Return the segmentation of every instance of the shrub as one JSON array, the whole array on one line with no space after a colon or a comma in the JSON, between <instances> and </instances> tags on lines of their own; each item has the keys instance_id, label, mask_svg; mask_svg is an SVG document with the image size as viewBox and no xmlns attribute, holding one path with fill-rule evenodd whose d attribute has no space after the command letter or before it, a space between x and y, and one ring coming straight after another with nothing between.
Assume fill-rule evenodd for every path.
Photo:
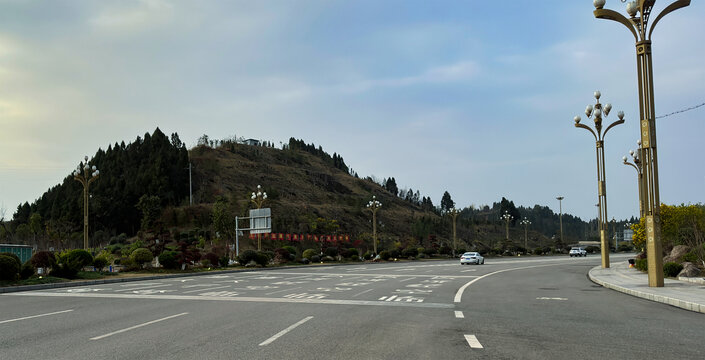
<instances>
[{"instance_id":1,"label":"shrub","mask_svg":"<svg viewBox=\"0 0 705 360\"><path fill-rule=\"evenodd\" d=\"M257 252L254 250L249 249L244 251L238 256L238 261L242 266L246 265L252 261L256 261L257 256Z\"/></svg>"},{"instance_id":2,"label":"shrub","mask_svg":"<svg viewBox=\"0 0 705 360\"><path fill-rule=\"evenodd\" d=\"M390 252L386 251L381 251L379 255L381 259L386 261L390 259L391 255Z\"/></svg>"},{"instance_id":3,"label":"shrub","mask_svg":"<svg viewBox=\"0 0 705 360\"><path fill-rule=\"evenodd\" d=\"M274 252L274 260L275 262L280 264L285 263L289 261L290 255L289 251L283 248L276 248Z\"/></svg>"},{"instance_id":4,"label":"shrub","mask_svg":"<svg viewBox=\"0 0 705 360\"><path fill-rule=\"evenodd\" d=\"M618 251L621 252L627 252L632 251L632 247L630 245L626 244L620 244L618 248Z\"/></svg>"},{"instance_id":5,"label":"shrub","mask_svg":"<svg viewBox=\"0 0 705 360\"><path fill-rule=\"evenodd\" d=\"M257 252L256 255L255 262L259 265L266 267L267 264L271 258L269 252Z\"/></svg>"},{"instance_id":6,"label":"shrub","mask_svg":"<svg viewBox=\"0 0 705 360\"><path fill-rule=\"evenodd\" d=\"M18 267L21 267L22 263L20 259L16 254L7 252L2 252L4 253L0 253L0 255L7 256L14 259L18 265Z\"/></svg>"},{"instance_id":7,"label":"shrub","mask_svg":"<svg viewBox=\"0 0 705 360\"><path fill-rule=\"evenodd\" d=\"M692 250L681 257L684 262L698 263L699 261L698 257L695 251L696 250Z\"/></svg>"},{"instance_id":8,"label":"shrub","mask_svg":"<svg viewBox=\"0 0 705 360\"><path fill-rule=\"evenodd\" d=\"M540 247L538 247L534 249L533 252L534 255L542 255L543 253L543 249Z\"/></svg>"},{"instance_id":9,"label":"shrub","mask_svg":"<svg viewBox=\"0 0 705 360\"><path fill-rule=\"evenodd\" d=\"M310 260L312 263L316 262L320 262L321 260L320 256L318 255L313 255L310 259Z\"/></svg>"},{"instance_id":10,"label":"shrub","mask_svg":"<svg viewBox=\"0 0 705 360\"><path fill-rule=\"evenodd\" d=\"M394 258L398 258L400 257L400 253L399 249L393 249L388 251L389 255L389 257Z\"/></svg>"},{"instance_id":11,"label":"shrub","mask_svg":"<svg viewBox=\"0 0 705 360\"><path fill-rule=\"evenodd\" d=\"M431 256L437 253L436 250L437 249L431 248L426 248L424 252L426 254L430 256Z\"/></svg>"},{"instance_id":12,"label":"shrub","mask_svg":"<svg viewBox=\"0 0 705 360\"><path fill-rule=\"evenodd\" d=\"M108 262L107 258L102 256L97 256L99 257L95 257L93 261L93 265L98 271L102 272L105 267L108 263Z\"/></svg>"},{"instance_id":13,"label":"shrub","mask_svg":"<svg viewBox=\"0 0 705 360\"><path fill-rule=\"evenodd\" d=\"M373 255L373 253L369 250L364 253L363 257L365 260L369 260L372 259Z\"/></svg>"},{"instance_id":14,"label":"shrub","mask_svg":"<svg viewBox=\"0 0 705 360\"><path fill-rule=\"evenodd\" d=\"M668 277L675 277L683 270L683 266L681 264L673 262L668 262L663 265L663 267L664 275Z\"/></svg>"},{"instance_id":15,"label":"shrub","mask_svg":"<svg viewBox=\"0 0 705 360\"><path fill-rule=\"evenodd\" d=\"M219 258L215 253L211 252L209 252L202 257L202 263L205 259L206 262L207 260L209 264L215 267L217 267L219 264Z\"/></svg>"},{"instance_id":16,"label":"shrub","mask_svg":"<svg viewBox=\"0 0 705 360\"><path fill-rule=\"evenodd\" d=\"M31 264L36 268L43 268L47 269L53 267L56 263L56 259L54 253L47 251L39 251L32 256L30 260Z\"/></svg>"},{"instance_id":17,"label":"shrub","mask_svg":"<svg viewBox=\"0 0 705 360\"><path fill-rule=\"evenodd\" d=\"M456 254L461 255L466 252L466 249L462 247L461 247L456 250Z\"/></svg>"},{"instance_id":18,"label":"shrub","mask_svg":"<svg viewBox=\"0 0 705 360\"><path fill-rule=\"evenodd\" d=\"M597 246L588 246L584 249L589 253L592 254L596 253L600 253L601 251L599 247Z\"/></svg>"},{"instance_id":19,"label":"shrub","mask_svg":"<svg viewBox=\"0 0 705 360\"><path fill-rule=\"evenodd\" d=\"M174 269L178 268L177 253L174 251L166 251L159 255L159 261L162 266L167 269Z\"/></svg>"},{"instance_id":20,"label":"shrub","mask_svg":"<svg viewBox=\"0 0 705 360\"><path fill-rule=\"evenodd\" d=\"M35 269L29 260L28 260L21 266L19 274L20 278L20 279L25 280L29 278L35 274Z\"/></svg>"},{"instance_id":21,"label":"shrub","mask_svg":"<svg viewBox=\"0 0 705 360\"><path fill-rule=\"evenodd\" d=\"M646 258L642 258L640 259L636 259L635 264L636 269L642 271L642 272L646 272L648 269L648 265L647 260Z\"/></svg>"},{"instance_id":22,"label":"shrub","mask_svg":"<svg viewBox=\"0 0 705 360\"><path fill-rule=\"evenodd\" d=\"M79 269L88 266L92 265L93 261L93 257L88 251L81 249L74 249L69 251L66 257L69 262L77 261L80 265Z\"/></svg>"},{"instance_id":23,"label":"shrub","mask_svg":"<svg viewBox=\"0 0 705 360\"><path fill-rule=\"evenodd\" d=\"M444 245L439 248L439 253L442 255L448 255L452 253L452 249L449 247Z\"/></svg>"},{"instance_id":24,"label":"shrub","mask_svg":"<svg viewBox=\"0 0 705 360\"><path fill-rule=\"evenodd\" d=\"M316 255L318 255L318 251L314 249L307 249L302 253L302 257L310 260L313 261L312 257Z\"/></svg>"},{"instance_id":25,"label":"shrub","mask_svg":"<svg viewBox=\"0 0 705 360\"><path fill-rule=\"evenodd\" d=\"M133 261L138 265L143 268L147 262L148 263L152 261L154 257L152 253L149 249L143 248L138 248L133 251L130 256Z\"/></svg>"},{"instance_id":26,"label":"shrub","mask_svg":"<svg viewBox=\"0 0 705 360\"><path fill-rule=\"evenodd\" d=\"M290 246L286 245L288 246L284 246L281 248L287 250L289 254L296 256L297 252L296 248L292 246Z\"/></svg>"},{"instance_id":27,"label":"shrub","mask_svg":"<svg viewBox=\"0 0 705 360\"><path fill-rule=\"evenodd\" d=\"M349 248L348 251L349 256L359 256L359 252L357 248Z\"/></svg>"},{"instance_id":28,"label":"shrub","mask_svg":"<svg viewBox=\"0 0 705 360\"><path fill-rule=\"evenodd\" d=\"M4 254L0 255L0 280L8 280L13 281L17 279L20 268L17 261L13 258Z\"/></svg>"},{"instance_id":29,"label":"shrub","mask_svg":"<svg viewBox=\"0 0 705 360\"><path fill-rule=\"evenodd\" d=\"M327 248L326 248L324 253L325 255L330 257L334 257L338 256L338 248L336 247L329 247Z\"/></svg>"},{"instance_id":30,"label":"shrub","mask_svg":"<svg viewBox=\"0 0 705 360\"><path fill-rule=\"evenodd\" d=\"M426 249L423 248L423 247L419 247L418 246L417 251L419 255L422 254L427 254Z\"/></svg>"},{"instance_id":31,"label":"shrub","mask_svg":"<svg viewBox=\"0 0 705 360\"><path fill-rule=\"evenodd\" d=\"M412 247L408 247L410 248L407 248L402 251L402 255L405 257L414 257L418 256L419 253L417 248Z\"/></svg>"},{"instance_id":32,"label":"shrub","mask_svg":"<svg viewBox=\"0 0 705 360\"><path fill-rule=\"evenodd\" d=\"M422 253L421 252L418 256L418 258L423 259L428 258L428 256L426 254Z\"/></svg>"}]
</instances>

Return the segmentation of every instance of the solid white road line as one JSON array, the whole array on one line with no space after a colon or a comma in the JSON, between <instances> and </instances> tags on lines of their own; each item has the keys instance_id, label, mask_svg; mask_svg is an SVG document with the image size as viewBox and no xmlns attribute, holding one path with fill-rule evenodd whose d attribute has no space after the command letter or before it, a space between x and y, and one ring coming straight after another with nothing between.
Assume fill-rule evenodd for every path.
<instances>
[{"instance_id":1,"label":"solid white road line","mask_svg":"<svg viewBox=\"0 0 705 360\"><path fill-rule=\"evenodd\" d=\"M477 339L475 335L465 335L465 338L471 348L473 348L482 349L483 347Z\"/></svg>"},{"instance_id":2,"label":"solid white road line","mask_svg":"<svg viewBox=\"0 0 705 360\"><path fill-rule=\"evenodd\" d=\"M356 297L363 294L371 291L375 289L369 289L364 291L363 291L355 295L352 296L355 297Z\"/></svg>"},{"instance_id":3,"label":"solid white road line","mask_svg":"<svg viewBox=\"0 0 705 360\"><path fill-rule=\"evenodd\" d=\"M454 298L454 302L457 303L461 302L462 296L465 289L474 283L484 278L492 275L509 271L526 269L533 268L552 266L557 266L562 264L548 264L546 265L538 265L521 267L515 268L511 268L497 271L480 276L467 283L460 288L457 292Z\"/></svg>"},{"instance_id":4,"label":"solid white road line","mask_svg":"<svg viewBox=\"0 0 705 360\"><path fill-rule=\"evenodd\" d=\"M172 286L172 284L165 284L161 285L155 285L139 287L128 288L126 289L114 290L117 292L127 292L137 290L150 289L155 288L168 286Z\"/></svg>"},{"instance_id":5,"label":"solid white road line","mask_svg":"<svg viewBox=\"0 0 705 360\"><path fill-rule=\"evenodd\" d=\"M151 321L141 324L120 330L116 331L103 335L91 338L88 340L98 340L114 335L135 329L152 324L170 319L188 314L188 312L178 314L163 318Z\"/></svg>"},{"instance_id":6,"label":"solid white road line","mask_svg":"<svg viewBox=\"0 0 705 360\"><path fill-rule=\"evenodd\" d=\"M455 317L458 318L464 318L464 315L462 311L455 311Z\"/></svg>"},{"instance_id":7,"label":"solid white road line","mask_svg":"<svg viewBox=\"0 0 705 360\"><path fill-rule=\"evenodd\" d=\"M309 316L281 331L258 345L261 346L265 346L270 344L276 340L294 329L299 326L312 319L313 317L314 316Z\"/></svg>"},{"instance_id":8,"label":"solid white road line","mask_svg":"<svg viewBox=\"0 0 705 360\"><path fill-rule=\"evenodd\" d=\"M444 274L439 274L435 275L431 274L427 275L421 274L375 274L353 273L341 273L329 274L293 272L270 272L270 274L281 275L298 275L331 276L346 277L355 276L367 278L373 277L384 278L392 278L415 277L429 277L433 278L437 277L444 278L474 278L478 276L474 275L466 275ZM297 279L293 277L286 280Z\"/></svg>"},{"instance_id":9,"label":"solid white road line","mask_svg":"<svg viewBox=\"0 0 705 360\"><path fill-rule=\"evenodd\" d=\"M1 324L12 322L25 320L30 319L47 316L53 315L70 312L75 311L71 309L67 310L55 312L36 315L19 318L0 321L0 325Z\"/></svg>"}]
</instances>

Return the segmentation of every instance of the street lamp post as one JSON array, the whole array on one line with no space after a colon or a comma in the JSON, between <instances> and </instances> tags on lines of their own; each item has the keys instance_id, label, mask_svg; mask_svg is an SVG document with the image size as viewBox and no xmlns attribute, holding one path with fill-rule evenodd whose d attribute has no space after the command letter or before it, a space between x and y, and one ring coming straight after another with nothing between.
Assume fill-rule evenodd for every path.
<instances>
[{"instance_id":1,"label":"street lamp post","mask_svg":"<svg viewBox=\"0 0 705 360\"><path fill-rule=\"evenodd\" d=\"M507 211L504 212L506 213L502 215L501 220L502 218L505 222L506 226L506 241L509 242L509 223L513 218L512 214L511 216Z\"/></svg>"},{"instance_id":2,"label":"street lamp post","mask_svg":"<svg viewBox=\"0 0 705 360\"><path fill-rule=\"evenodd\" d=\"M627 3L626 10L630 18L612 10L604 9L605 0L594 0L595 9L594 14L596 18L611 20L619 22L628 28L635 38L637 61L638 89L640 109L640 133L642 142L641 155L643 178L642 177L644 215L646 224L648 275L648 282L650 287L664 287L664 281L662 266L662 251L660 217L660 206L656 141L655 108L652 58L651 53L651 35L657 23L666 15L673 11L690 5L690 0L676 0L669 5L657 16L649 28L649 18L656 0L638 0Z\"/></svg>"},{"instance_id":3,"label":"street lamp post","mask_svg":"<svg viewBox=\"0 0 705 360\"><path fill-rule=\"evenodd\" d=\"M564 198L563 196L559 196L555 198L559 201L559 213L560 233L560 238L561 242L564 242L563 235L562 216L562 201Z\"/></svg>"},{"instance_id":4,"label":"street lamp post","mask_svg":"<svg viewBox=\"0 0 705 360\"><path fill-rule=\"evenodd\" d=\"M251 196L251 200L255 205L258 209L260 209L267 198L267 194L263 190L261 186L262 185L257 185L257 190L256 192L252 192ZM257 236L258 240L258 251L261 251L261 234L258 232ZM250 219L250 223L252 223L252 219Z\"/></svg>"},{"instance_id":5,"label":"street lamp post","mask_svg":"<svg viewBox=\"0 0 705 360\"><path fill-rule=\"evenodd\" d=\"M89 247L88 242L88 208L89 188L90 184L98 178L99 174L99 170L94 166L91 167L88 163L88 156L85 155L83 169L80 164L75 171L74 169L73 175L74 179L78 181L83 185L84 211L84 250L88 250Z\"/></svg>"},{"instance_id":6,"label":"street lamp post","mask_svg":"<svg viewBox=\"0 0 705 360\"><path fill-rule=\"evenodd\" d=\"M643 201L644 197L642 184L643 180L642 164L641 159L639 155L640 149L637 153L633 150L630 150L629 153L633 159L630 163L625 155L622 159L624 165L628 165L634 168L637 172L638 182L639 204L639 210L640 218L644 216L644 210ZM641 146L641 140L639 140L637 145Z\"/></svg>"},{"instance_id":7,"label":"street lamp post","mask_svg":"<svg viewBox=\"0 0 705 360\"><path fill-rule=\"evenodd\" d=\"M603 118L608 116L612 106L608 103L603 106L599 101L601 95L599 91L595 91L594 95L596 99L596 103L594 107L589 104L586 108L585 113L588 118L594 119L595 127L595 131L589 127L580 123L581 119L579 115L574 118L575 126L590 131L595 138L596 142L597 161L598 195L599 216L598 218L601 243L602 268L609 268L609 243L606 236L607 226L606 182L605 177L604 142L604 138L609 130L615 126L624 123L624 112L618 111L618 120L611 124L602 132L603 127L602 122Z\"/></svg>"},{"instance_id":8,"label":"street lamp post","mask_svg":"<svg viewBox=\"0 0 705 360\"><path fill-rule=\"evenodd\" d=\"M452 218L453 243L453 251L452 251L454 258L456 255L457 244L456 227L456 221L457 217L460 212L455 208L451 208L448 212L448 213Z\"/></svg>"},{"instance_id":9,"label":"street lamp post","mask_svg":"<svg viewBox=\"0 0 705 360\"><path fill-rule=\"evenodd\" d=\"M525 229L525 242L524 247L527 251L528 253L528 225L532 224L531 223L525 216L524 219L519 223L522 225L524 225Z\"/></svg>"},{"instance_id":10,"label":"street lamp post","mask_svg":"<svg viewBox=\"0 0 705 360\"><path fill-rule=\"evenodd\" d=\"M373 196L372 200L367 204L367 208L371 210L373 214L373 250L375 254L376 256L377 254L377 243L376 220L376 213L382 205L382 203L376 200L376 196Z\"/></svg>"}]
</instances>

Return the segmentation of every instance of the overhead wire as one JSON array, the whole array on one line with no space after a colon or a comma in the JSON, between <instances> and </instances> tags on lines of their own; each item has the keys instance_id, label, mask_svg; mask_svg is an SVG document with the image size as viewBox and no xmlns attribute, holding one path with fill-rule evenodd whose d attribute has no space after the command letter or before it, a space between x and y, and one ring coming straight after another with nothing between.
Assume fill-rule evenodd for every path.
<instances>
[{"instance_id":1,"label":"overhead wire","mask_svg":"<svg viewBox=\"0 0 705 360\"><path fill-rule=\"evenodd\" d=\"M676 111L664 115L656 116L656 120L657 119L668 117L677 114L682 113L699 108L700 107L705 106L705 102L700 104Z\"/></svg>"}]
</instances>

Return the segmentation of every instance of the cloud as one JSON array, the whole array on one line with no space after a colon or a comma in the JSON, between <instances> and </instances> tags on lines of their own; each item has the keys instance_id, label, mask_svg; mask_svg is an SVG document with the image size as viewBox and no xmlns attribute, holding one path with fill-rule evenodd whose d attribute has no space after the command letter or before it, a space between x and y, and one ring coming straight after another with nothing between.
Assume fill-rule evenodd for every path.
<instances>
[{"instance_id":1,"label":"cloud","mask_svg":"<svg viewBox=\"0 0 705 360\"><path fill-rule=\"evenodd\" d=\"M127 5L120 2L120 6L106 8L99 14L89 20L89 23L99 28L121 31L138 31L150 27L168 22L172 14L173 8L172 4L165 0L141 0L134 4Z\"/></svg>"}]
</instances>

